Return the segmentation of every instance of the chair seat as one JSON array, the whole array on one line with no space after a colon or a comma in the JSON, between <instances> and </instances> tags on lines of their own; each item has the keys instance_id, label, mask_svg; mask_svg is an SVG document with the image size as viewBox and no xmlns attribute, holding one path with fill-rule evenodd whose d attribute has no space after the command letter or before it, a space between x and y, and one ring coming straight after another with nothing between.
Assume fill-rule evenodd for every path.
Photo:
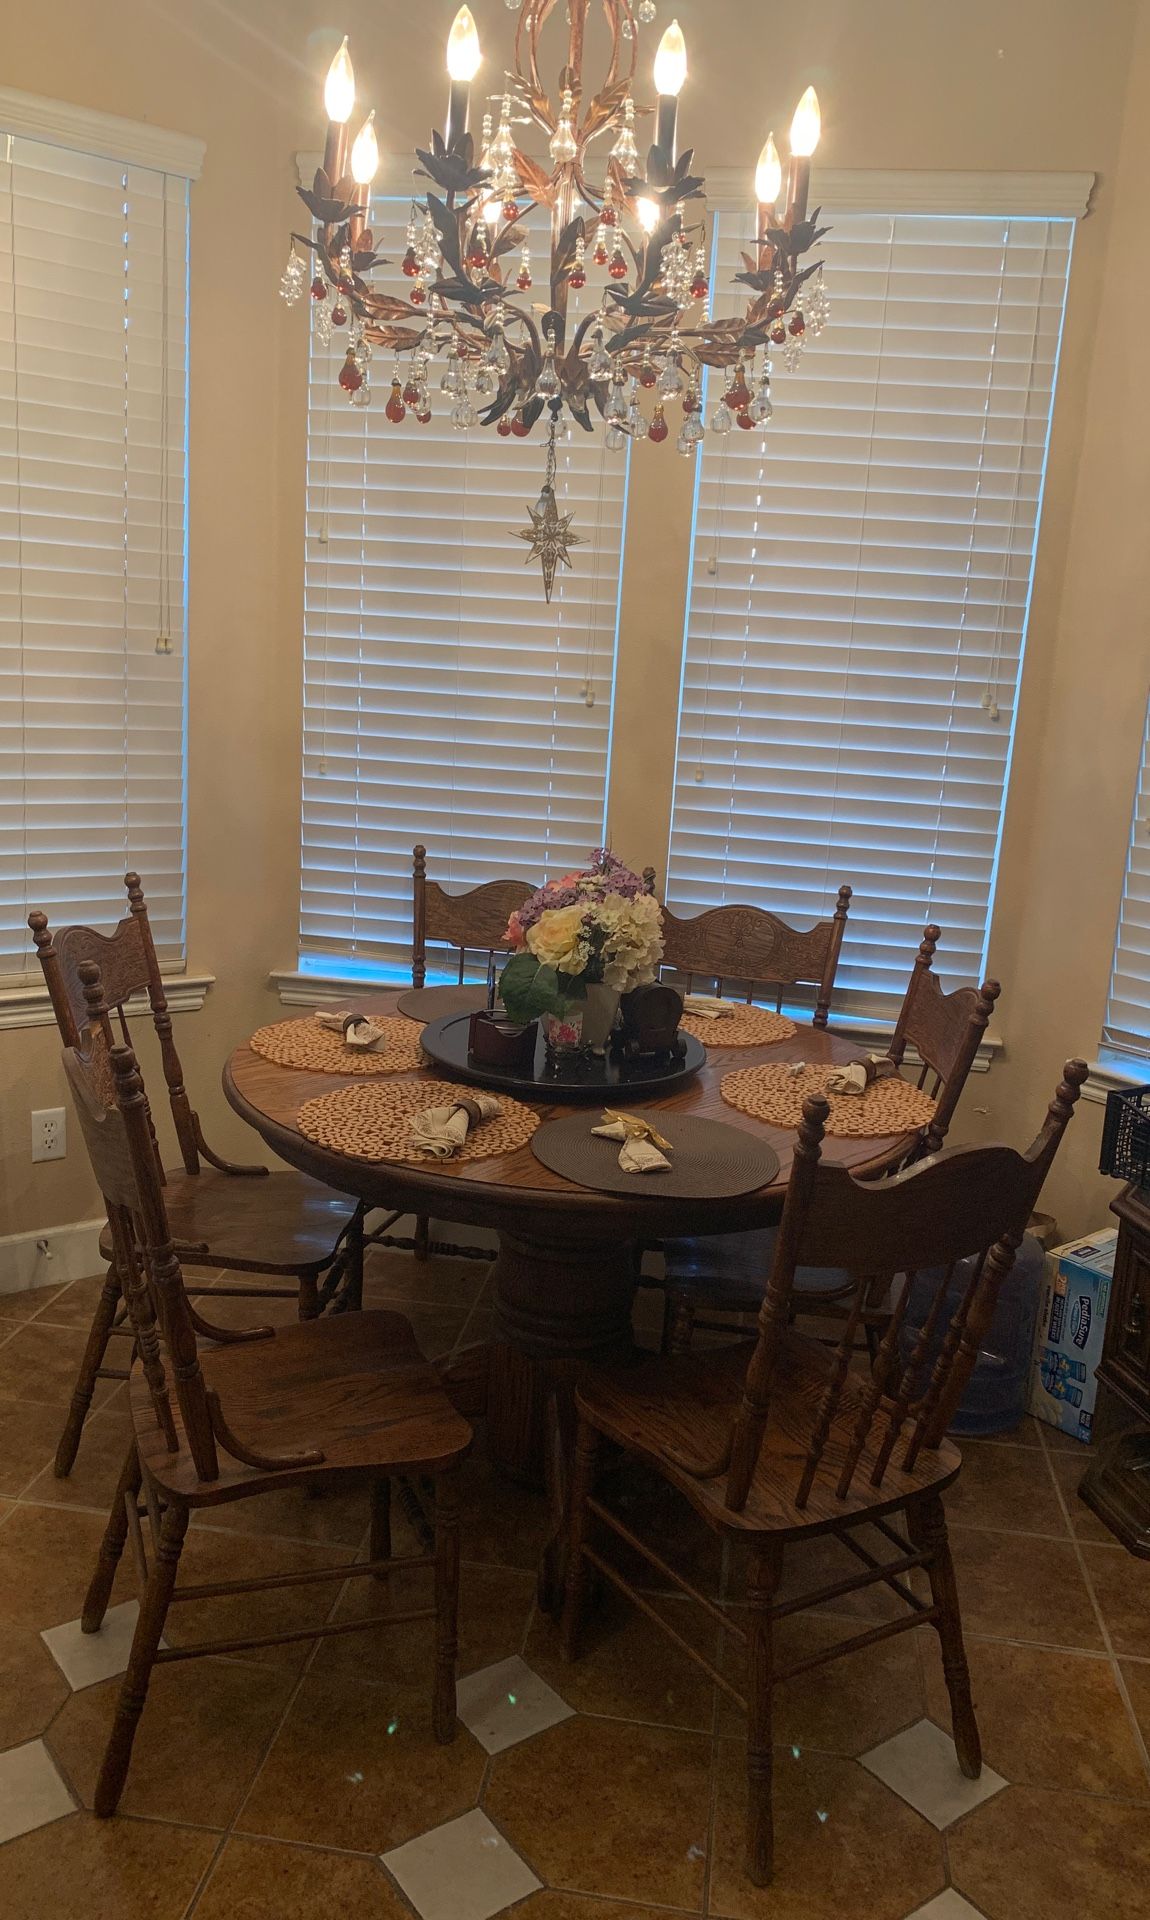
<instances>
[{"instance_id":1,"label":"chair seat","mask_svg":"<svg viewBox=\"0 0 1150 1920\"><path fill-rule=\"evenodd\" d=\"M774 1256L777 1227L744 1232L663 1241L667 1287L688 1287L713 1307L723 1306L730 1311L755 1311L761 1305ZM797 1268L794 1277L794 1293L815 1297L834 1297L849 1290L854 1284L852 1275L845 1269Z\"/></svg>"},{"instance_id":2,"label":"chair seat","mask_svg":"<svg viewBox=\"0 0 1150 1920\"><path fill-rule=\"evenodd\" d=\"M230 1175L207 1168L193 1176L181 1170L165 1173L164 1200L176 1249L189 1265L203 1264L245 1271L293 1275L319 1270L329 1265L335 1241L355 1212L356 1201L298 1172L287 1169L262 1175ZM111 1239L106 1226L100 1240L101 1257L111 1261Z\"/></svg>"},{"instance_id":3,"label":"chair seat","mask_svg":"<svg viewBox=\"0 0 1150 1920\"><path fill-rule=\"evenodd\" d=\"M578 1406L595 1428L624 1448L650 1460L713 1526L783 1537L832 1530L856 1513L873 1517L930 1491L940 1491L957 1475L962 1459L950 1441L920 1455L911 1474L888 1464L879 1490L870 1484L869 1475L887 1425L877 1417L846 1497L839 1500L835 1490L861 1403L866 1376L848 1376L820 1466L804 1509L795 1502L817 1413L833 1364L833 1355L819 1343L791 1330L782 1340L765 1439L745 1507L736 1513L725 1505L726 1474L704 1479L687 1469L721 1459L742 1394L751 1340L708 1352L655 1359L590 1374L577 1391ZM895 1449L895 1462L902 1457L902 1442Z\"/></svg>"},{"instance_id":4,"label":"chair seat","mask_svg":"<svg viewBox=\"0 0 1150 1920\"><path fill-rule=\"evenodd\" d=\"M241 1445L263 1455L294 1454L318 1448L325 1455L321 1467L268 1470L245 1466L219 1448L219 1480L202 1483L191 1460L173 1390L173 1411L181 1443L178 1455L168 1453L139 1361L133 1369L129 1395L142 1464L158 1488L193 1506L212 1504L333 1472L437 1472L457 1462L471 1446L472 1429L453 1407L433 1366L424 1358L409 1321L401 1313L370 1311L331 1317L277 1329L272 1337L252 1343L201 1351L200 1360L206 1388L219 1394L224 1419Z\"/></svg>"}]
</instances>

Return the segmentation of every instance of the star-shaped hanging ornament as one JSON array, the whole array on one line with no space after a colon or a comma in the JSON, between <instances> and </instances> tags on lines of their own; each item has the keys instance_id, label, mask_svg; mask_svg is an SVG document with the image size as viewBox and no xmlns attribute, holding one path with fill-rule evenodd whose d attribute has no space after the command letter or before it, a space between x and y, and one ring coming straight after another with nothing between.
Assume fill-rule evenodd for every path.
<instances>
[{"instance_id":1,"label":"star-shaped hanging ornament","mask_svg":"<svg viewBox=\"0 0 1150 1920\"><path fill-rule=\"evenodd\" d=\"M529 543L531 549L525 564L537 558L541 565L546 601L551 602L557 565L572 566L568 548L585 543L583 537L570 532L573 514L559 514L553 485L546 483L535 506L528 506L531 523L529 528L516 530L516 536Z\"/></svg>"}]
</instances>

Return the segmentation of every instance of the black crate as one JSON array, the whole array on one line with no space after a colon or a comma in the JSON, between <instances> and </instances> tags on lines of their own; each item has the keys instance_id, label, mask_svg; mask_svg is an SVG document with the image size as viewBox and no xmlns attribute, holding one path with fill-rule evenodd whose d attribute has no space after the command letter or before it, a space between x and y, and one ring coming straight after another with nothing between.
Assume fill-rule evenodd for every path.
<instances>
[{"instance_id":1,"label":"black crate","mask_svg":"<svg viewBox=\"0 0 1150 1920\"><path fill-rule=\"evenodd\" d=\"M1150 1186L1150 1086L1135 1089L1110 1091L1107 1096L1099 1169L1102 1173L1144 1187Z\"/></svg>"}]
</instances>

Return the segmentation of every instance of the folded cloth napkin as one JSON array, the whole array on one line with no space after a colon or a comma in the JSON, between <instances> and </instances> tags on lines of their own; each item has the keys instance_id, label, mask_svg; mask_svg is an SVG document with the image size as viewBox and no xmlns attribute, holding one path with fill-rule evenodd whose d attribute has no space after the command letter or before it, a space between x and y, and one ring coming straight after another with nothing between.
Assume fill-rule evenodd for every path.
<instances>
[{"instance_id":1,"label":"folded cloth napkin","mask_svg":"<svg viewBox=\"0 0 1150 1920\"><path fill-rule=\"evenodd\" d=\"M594 1135L623 1143L618 1162L621 1170L630 1173L652 1173L670 1169L670 1163L660 1148L671 1150L671 1143L640 1116L606 1109L601 1124L591 1129Z\"/></svg>"},{"instance_id":2,"label":"folded cloth napkin","mask_svg":"<svg viewBox=\"0 0 1150 1920\"><path fill-rule=\"evenodd\" d=\"M888 1056L870 1055L866 1059L835 1070L827 1079L825 1091L832 1094L862 1096L870 1085L881 1079L893 1077L897 1071L895 1064Z\"/></svg>"},{"instance_id":3,"label":"folded cloth napkin","mask_svg":"<svg viewBox=\"0 0 1150 1920\"><path fill-rule=\"evenodd\" d=\"M477 1093L469 1096L461 1096L454 1104L431 1107L411 1117L409 1132L412 1143L420 1150L437 1159L445 1159L457 1153L466 1140L471 1126L498 1114L501 1110L499 1100L491 1095Z\"/></svg>"},{"instance_id":4,"label":"folded cloth napkin","mask_svg":"<svg viewBox=\"0 0 1150 1920\"><path fill-rule=\"evenodd\" d=\"M353 1049L364 1051L373 1050L385 1036L385 1030L368 1017L345 1010L331 1013L316 1013L315 1018L317 1024L326 1029L341 1033L346 1044Z\"/></svg>"},{"instance_id":5,"label":"folded cloth napkin","mask_svg":"<svg viewBox=\"0 0 1150 1920\"><path fill-rule=\"evenodd\" d=\"M718 1019L732 1016L739 1011L739 1004L723 999L687 993L684 997L684 1011L688 1014L706 1020Z\"/></svg>"}]
</instances>

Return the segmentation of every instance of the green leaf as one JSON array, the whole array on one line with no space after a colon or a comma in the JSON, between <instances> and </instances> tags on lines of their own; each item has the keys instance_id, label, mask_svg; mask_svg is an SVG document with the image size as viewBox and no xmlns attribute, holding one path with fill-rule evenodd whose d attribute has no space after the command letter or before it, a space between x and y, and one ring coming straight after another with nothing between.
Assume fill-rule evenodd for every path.
<instances>
[{"instance_id":1,"label":"green leaf","mask_svg":"<svg viewBox=\"0 0 1150 1920\"><path fill-rule=\"evenodd\" d=\"M534 955L525 952L514 955L504 968L500 980L500 996L510 1018L524 1025L544 1014L562 1012L568 1002L560 987L558 974L553 967L542 965Z\"/></svg>"}]
</instances>

